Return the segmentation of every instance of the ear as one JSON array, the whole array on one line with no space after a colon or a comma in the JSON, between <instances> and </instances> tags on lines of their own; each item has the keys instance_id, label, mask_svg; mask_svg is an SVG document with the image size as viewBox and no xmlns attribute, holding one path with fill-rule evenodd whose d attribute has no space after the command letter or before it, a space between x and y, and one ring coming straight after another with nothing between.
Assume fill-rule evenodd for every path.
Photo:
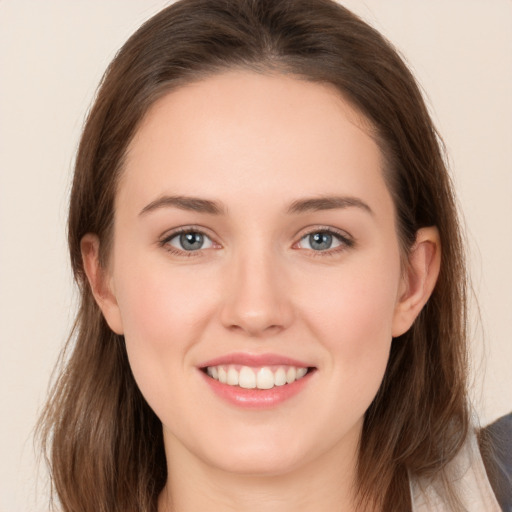
<instances>
[{"instance_id":1,"label":"ear","mask_svg":"<svg viewBox=\"0 0 512 512\"><path fill-rule=\"evenodd\" d=\"M427 227L418 230L415 242L409 254L407 265L403 276L392 325L392 337L403 335L411 326L428 300L434 289L439 274L441 261L441 249L439 233L436 227Z\"/></svg>"},{"instance_id":2,"label":"ear","mask_svg":"<svg viewBox=\"0 0 512 512\"><path fill-rule=\"evenodd\" d=\"M113 331L118 334L123 334L122 321L120 311L115 295L115 291L112 284L112 279L107 269L102 266L99 260L99 253L100 243L96 234L87 233L81 240L81 251L84 269L94 297L104 316L108 324Z\"/></svg>"}]
</instances>

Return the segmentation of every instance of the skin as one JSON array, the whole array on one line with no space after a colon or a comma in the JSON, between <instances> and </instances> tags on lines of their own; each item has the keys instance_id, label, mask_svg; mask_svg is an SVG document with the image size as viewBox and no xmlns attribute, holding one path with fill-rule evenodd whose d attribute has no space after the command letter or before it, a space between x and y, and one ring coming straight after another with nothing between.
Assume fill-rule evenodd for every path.
<instances>
[{"instance_id":1,"label":"skin","mask_svg":"<svg viewBox=\"0 0 512 512\"><path fill-rule=\"evenodd\" d=\"M357 449L363 418L382 381L393 337L406 332L430 295L439 271L440 247L436 228L421 229L404 270L401 265L393 202L383 177L381 152L371 136L370 125L331 87L279 75L265 75L244 71L230 71L172 91L151 107L130 146L116 201L113 247L106 270L98 264L99 241L93 233L82 240L83 261L95 296L112 330L124 335L133 375L145 397L162 422L170 478L159 502L159 512L208 510L259 511L353 510ZM244 410L213 395L197 367L207 360L234 352L279 354L305 361L316 370L299 394L269 410ZM169 204L147 207L165 196L194 197L216 202L219 213L194 211ZM357 199L358 205L289 212L294 202L330 196ZM171 235L179 227L191 227L208 235L203 249L186 252ZM341 236L329 250L314 250L306 235L332 230Z\"/></svg>"}]
</instances>

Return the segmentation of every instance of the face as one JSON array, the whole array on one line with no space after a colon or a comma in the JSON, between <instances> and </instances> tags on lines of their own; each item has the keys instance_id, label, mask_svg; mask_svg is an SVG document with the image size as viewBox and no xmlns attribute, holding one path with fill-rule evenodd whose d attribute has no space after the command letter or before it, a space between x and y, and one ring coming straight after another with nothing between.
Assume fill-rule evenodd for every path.
<instances>
[{"instance_id":1,"label":"face","mask_svg":"<svg viewBox=\"0 0 512 512\"><path fill-rule=\"evenodd\" d=\"M116 201L114 239L108 270L108 288L112 296L102 308L112 329L124 334L131 367L143 395L163 423L167 455L174 462L191 458L224 470L251 473L283 473L331 456L354 455L364 414L376 394L384 374L393 335L401 328L398 317L404 290L392 199L384 181L381 154L366 123L333 88L289 77L232 71L175 90L158 101L149 111L130 146Z\"/></svg>"}]
</instances>

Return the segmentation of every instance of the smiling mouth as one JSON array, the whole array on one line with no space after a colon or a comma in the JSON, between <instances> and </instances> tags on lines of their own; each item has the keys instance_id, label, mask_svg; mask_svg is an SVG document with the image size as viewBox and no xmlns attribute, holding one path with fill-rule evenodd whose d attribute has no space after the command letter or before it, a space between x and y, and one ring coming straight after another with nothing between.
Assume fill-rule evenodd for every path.
<instances>
[{"instance_id":1,"label":"smiling mouth","mask_svg":"<svg viewBox=\"0 0 512 512\"><path fill-rule=\"evenodd\" d=\"M300 367L285 365L278 365L255 367L236 365L224 365L208 366L200 369L211 378L223 384L230 386L246 389L254 389L267 390L275 387L286 386L303 378L316 369L313 367Z\"/></svg>"}]
</instances>

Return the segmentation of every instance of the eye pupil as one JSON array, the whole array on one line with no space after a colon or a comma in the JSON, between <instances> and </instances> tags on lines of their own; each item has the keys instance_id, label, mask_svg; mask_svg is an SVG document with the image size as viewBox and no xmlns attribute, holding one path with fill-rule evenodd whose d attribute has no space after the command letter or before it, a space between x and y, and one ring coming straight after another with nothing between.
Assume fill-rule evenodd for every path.
<instances>
[{"instance_id":1,"label":"eye pupil","mask_svg":"<svg viewBox=\"0 0 512 512\"><path fill-rule=\"evenodd\" d=\"M204 237L201 233L193 232L188 233L182 233L180 236L180 243L184 250L196 250L201 249L204 241Z\"/></svg>"},{"instance_id":2,"label":"eye pupil","mask_svg":"<svg viewBox=\"0 0 512 512\"><path fill-rule=\"evenodd\" d=\"M331 234L323 232L314 233L309 235L309 243L311 248L315 250L325 250L330 248L332 244L333 240L333 236Z\"/></svg>"}]
</instances>

